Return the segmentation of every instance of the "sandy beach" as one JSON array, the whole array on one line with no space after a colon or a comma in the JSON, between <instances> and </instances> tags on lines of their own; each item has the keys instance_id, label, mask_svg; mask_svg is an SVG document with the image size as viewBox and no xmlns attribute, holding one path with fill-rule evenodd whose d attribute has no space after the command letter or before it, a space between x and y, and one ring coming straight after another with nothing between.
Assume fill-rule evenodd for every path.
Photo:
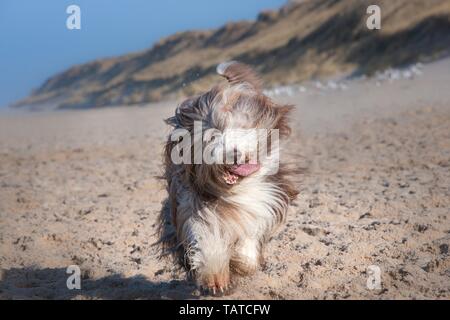
<instances>
[{"instance_id":1,"label":"sandy beach","mask_svg":"<svg viewBox=\"0 0 450 320\"><path fill-rule=\"evenodd\" d=\"M321 89L312 85L303 92L274 96L275 100L297 105L292 117L293 134L283 155L286 161L306 169L296 180L301 193L290 210L287 221L265 249L265 264L253 277L235 279L235 289L230 295L217 299L450 299L450 72L450 58L424 65L420 75L409 78L380 81L373 79L351 80L345 90ZM152 245L156 240L156 219L166 194L163 182L158 177L162 172L162 145L169 131L162 120L173 113L177 101L137 107L122 107L75 111L0 113L0 299L212 299L202 295L169 260L157 260L158 248ZM75 264L82 270L82 290L68 290L66 268ZM368 269L373 264L381 269L381 288L371 290L367 287Z\"/></svg>"}]
</instances>

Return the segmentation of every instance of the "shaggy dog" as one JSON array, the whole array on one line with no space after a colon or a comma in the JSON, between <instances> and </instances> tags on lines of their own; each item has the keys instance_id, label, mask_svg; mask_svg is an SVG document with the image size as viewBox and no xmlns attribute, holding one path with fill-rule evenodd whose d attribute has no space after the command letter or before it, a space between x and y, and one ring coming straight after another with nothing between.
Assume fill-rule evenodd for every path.
<instances>
[{"instance_id":1,"label":"shaggy dog","mask_svg":"<svg viewBox=\"0 0 450 320\"><path fill-rule=\"evenodd\" d=\"M262 249L273 233L274 229L284 221L290 203L297 195L297 191L286 177L292 173L279 163L278 155L280 144L276 138L284 139L290 134L288 115L293 106L278 105L262 93L260 80L249 66L233 61L220 64L216 71L228 80L227 86L216 86L204 94L187 99L177 108L174 116L165 121L174 128L165 146L165 178L167 182L169 196L160 215L160 242L165 252L173 252L202 288L213 294L225 292L230 286L230 274L248 275L254 273L262 261ZM200 156L205 154L211 155L208 162ZM178 154L185 161L174 160ZM185 148L180 151L180 145L184 144ZM231 161L222 161L221 156Z\"/></svg>"}]
</instances>

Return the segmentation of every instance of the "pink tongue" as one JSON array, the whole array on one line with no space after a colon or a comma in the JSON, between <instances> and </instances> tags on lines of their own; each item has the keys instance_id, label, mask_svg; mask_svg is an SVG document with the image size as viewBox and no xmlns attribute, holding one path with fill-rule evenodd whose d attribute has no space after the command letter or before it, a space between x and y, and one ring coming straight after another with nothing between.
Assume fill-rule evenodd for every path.
<instances>
[{"instance_id":1,"label":"pink tongue","mask_svg":"<svg viewBox=\"0 0 450 320\"><path fill-rule=\"evenodd\" d=\"M239 164L241 165L236 165L232 167L230 171L235 174L241 176L247 176L259 170L260 169L260 165L258 164Z\"/></svg>"}]
</instances>

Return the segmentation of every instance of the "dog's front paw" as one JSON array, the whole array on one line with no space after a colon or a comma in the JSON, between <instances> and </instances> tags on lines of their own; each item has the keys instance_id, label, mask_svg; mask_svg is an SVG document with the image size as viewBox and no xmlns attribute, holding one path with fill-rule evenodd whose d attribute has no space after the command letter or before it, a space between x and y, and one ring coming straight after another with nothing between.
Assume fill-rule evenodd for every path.
<instances>
[{"instance_id":1,"label":"dog's front paw","mask_svg":"<svg viewBox=\"0 0 450 320\"><path fill-rule=\"evenodd\" d=\"M227 270L222 272L214 274L203 275L199 280L199 282L203 292L210 295L219 296L229 294L231 288L230 285L230 277L229 270Z\"/></svg>"}]
</instances>

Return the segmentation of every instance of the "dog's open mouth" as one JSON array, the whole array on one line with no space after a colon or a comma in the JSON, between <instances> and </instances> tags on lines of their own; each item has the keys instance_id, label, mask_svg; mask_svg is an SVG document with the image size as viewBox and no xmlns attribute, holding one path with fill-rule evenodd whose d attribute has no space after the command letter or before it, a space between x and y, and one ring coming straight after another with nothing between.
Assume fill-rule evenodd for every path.
<instances>
[{"instance_id":1,"label":"dog's open mouth","mask_svg":"<svg viewBox=\"0 0 450 320\"><path fill-rule=\"evenodd\" d=\"M248 176L252 174L260 169L260 165L258 164L245 163L243 164L237 164L232 166L224 175L224 179L227 184L234 184L238 181L239 177L244 177Z\"/></svg>"}]
</instances>

